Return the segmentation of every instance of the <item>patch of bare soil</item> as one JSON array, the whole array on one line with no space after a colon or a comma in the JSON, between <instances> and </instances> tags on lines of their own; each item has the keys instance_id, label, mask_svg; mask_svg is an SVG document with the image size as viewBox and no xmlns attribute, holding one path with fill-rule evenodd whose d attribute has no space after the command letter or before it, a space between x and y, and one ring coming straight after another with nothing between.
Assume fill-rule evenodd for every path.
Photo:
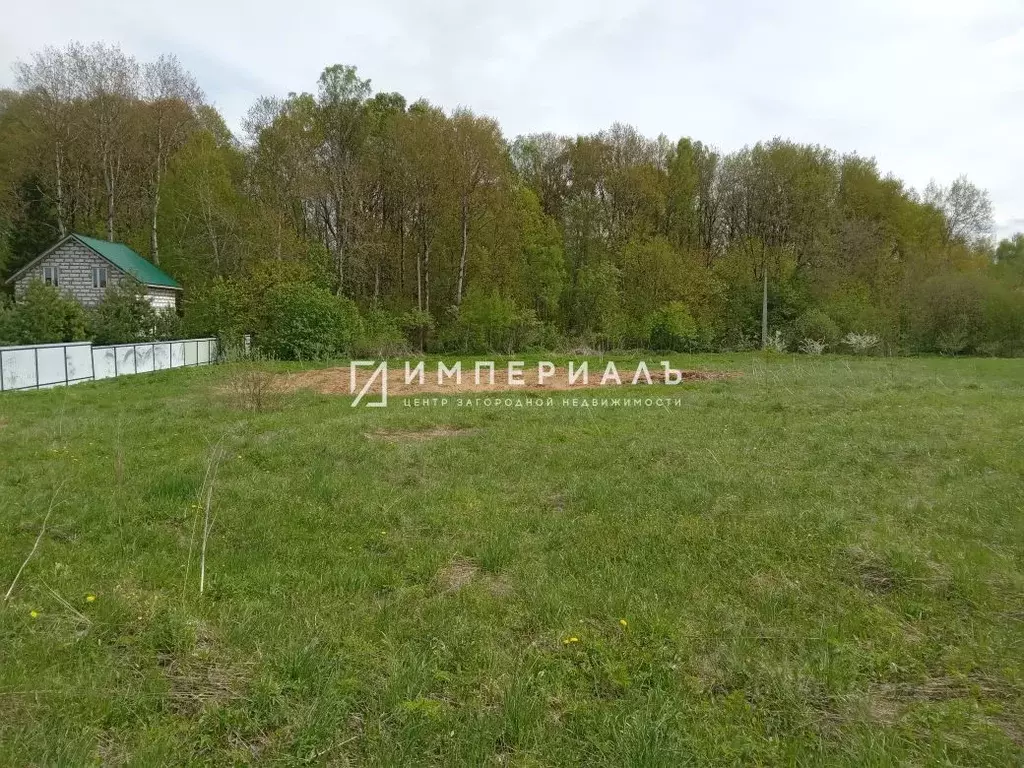
<instances>
[{"instance_id":1,"label":"patch of bare soil","mask_svg":"<svg viewBox=\"0 0 1024 768\"><path fill-rule=\"evenodd\" d=\"M870 721L889 726L899 722L914 705L926 702L941 702L967 700L992 704L1012 704L1019 695L1012 685L1004 681L981 675L972 675L965 678L933 677L914 682L877 684L872 686L868 692L866 716ZM986 724L1002 731L1011 742L1020 747L1024 745L1024 733L1016 719L1008 713L998 716L986 715L982 718Z\"/></svg>"},{"instance_id":2,"label":"patch of bare soil","mask_svg":"<svg viewBox=\"0 0 1024 768\"><path fill-rule=\"evenodd\" d=\"M473 583L478 583L485 589L495 596L506 596L512 592L512 586L503 578L484 573L480 567L471 560L463 558L455 558L452 562L440 569L435 578L436 582L443 592L450 593L457 592Z\"/></svg>"},{"instance_id":3,"label":"patch of bare soil","mask_svg":"<svg viewBox=\"0 0 1024 768\"><path fill-rule=\"evenodd\" d=\"M491 382L487 369L482 370L478 383L473 369L463 370L460 382L453 377L439 377L436 368L428 366L422 384L416 379L409 383L405 382L404 369L389 369L388 396L451 395L484 392L513 392L517 391L544 392L602 388L609 391L617 389L621 386L612 379L603 385L604 365L592 365L585 381L580 378L570 384L568 368L556 367L553 375L540 382L537 366L526 366L522 371L522 384L510 385L506 371L498 367ZM354 393L351 387L351 374L348 366L277 375L274 387L279 392L311 390L326 394L349 395ZM740 372L683 370L681 374L683 382L714 381L738 377ZM356 393L372 376L371 369L360 369L356 377ZM635 370L618 369L621 385L629 385L634 381ZM653 384L665 383L664 371L656 367L648 371ZM373 394L382 391L379 377L367 390ZM646 378L642 375L636 380L640 386L646 385Z\"/></svg>"},{"instance_id":4,"label":"patch of bare soil","mask_svg":"<svg viewBox=\"0 0 1024 768\"><path fill-rule=\"evenodd\" d=\"M446 426L436 426L420 430L377 430L366 434L367 438L396 443L419 442L436 439L474 434L478 430Z\"/></svg>"},{"instance_id":5,"label":"patch of bare soil","mask_svg":"<svg viewBox=\"0 0 1024 768\"><path fill-rule=\"evenodd\" d=\"M197 634L196 647L190 652L177 654L167 653L158 655L158 663L167 682L170 705L174 710L187 715L195 715L208 706L221 705L244 696L252 671L253 661L239 662L227 659L217 652L209 633L200 625Z\"/></svg>"}]
</instances>

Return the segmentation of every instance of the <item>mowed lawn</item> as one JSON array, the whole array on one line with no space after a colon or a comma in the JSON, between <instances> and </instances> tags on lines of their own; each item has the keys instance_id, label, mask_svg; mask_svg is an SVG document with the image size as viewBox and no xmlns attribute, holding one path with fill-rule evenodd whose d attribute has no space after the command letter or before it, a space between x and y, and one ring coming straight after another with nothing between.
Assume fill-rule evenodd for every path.
<instances>
[{"instance_id":1,"label":"mowed lawn","mask_svg":"<svg viewBox=\"0 0 1024 768\"><path fill-rule=\"evenodd\" d=\"M916 764L1020 765L1024 759L1024 360L723 356L676 358L681 367L742 371L731 380L638 388L640 395L671 395L668 407L573 408L489 407L351 408L349 398L302 392L283 396L262 414L242 410L228 383L238 374L232 365L149 374L49 391L0 395L0 595L7 590L34 543L56 493L46 530L0 614L0 764L170 764L497 765ZM205 594L199 595L198 544L190 546L209 456L218 442L225 453L214 478Z\"/></svg>"}]
</instances>

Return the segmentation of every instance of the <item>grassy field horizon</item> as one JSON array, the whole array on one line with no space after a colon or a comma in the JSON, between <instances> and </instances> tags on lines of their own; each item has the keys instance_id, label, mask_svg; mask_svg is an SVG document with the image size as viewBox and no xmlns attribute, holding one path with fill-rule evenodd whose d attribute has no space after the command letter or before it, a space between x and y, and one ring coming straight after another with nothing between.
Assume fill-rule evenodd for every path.
<instances>
[{"instance_id":1,"label":"grassy field horizon","mask_svg":"<svg viewBox=\"0 0 1024 768\"><path fill-rule=\"evenodd\" d=\"M305 391L266 394L263 412L248 411L238 378L252 367L232 364L132 376L62 389L0 394L0 591L15 586L0 608L0 764L166 764L490 765L925 764L1015 765L1024 762L1024 359L809 357L751 354L671 356L676 368L740 373L722 380L591 390L602 398L628 393L669 399L662 407L566 407L559 392L550 407L354 407L350 397ZM207 497L211 499L204 591L199 594L199 550ZM277 374L315 366L267 364ZM612 356L627 368L639 358Z\"/></svg>"}]
</instances>

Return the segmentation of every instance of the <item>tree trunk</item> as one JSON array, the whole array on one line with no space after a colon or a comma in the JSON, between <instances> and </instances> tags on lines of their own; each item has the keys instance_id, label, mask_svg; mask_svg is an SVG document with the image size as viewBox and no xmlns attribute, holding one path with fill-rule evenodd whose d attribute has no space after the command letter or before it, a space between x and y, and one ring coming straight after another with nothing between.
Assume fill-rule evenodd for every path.
<instances>
[{"instance_id":1,"label":"tree trunk","mask_svg":"<svg viewBox=\"0 0 1024 768\"><path fill-rule=\"evenodd\" d=\"M106 227L107 241L114 241L114 213L115 209L114 198L114 187L113 170L110 164L109 152L105 152L103 161L104 173L105 191L107 200Z\"/></svg>"},{"instance_id":2,"label":"tree trunk","mask_svg":"<svg viewBox=\"0 0 1024 768\"><path fill-rule=\"evenodd\" d=\"M417 252L416 257L416 269L417 273L416 277L417 285L417 309L422 312L423 311L422 288L422 252Z\"/></svg>"},{"instance_id":3,"label":"tree trunk","mask_svg":"<svg viewBox=\"0 0 1024 768\"><path fill-rule=\"evenodd\" d=\"M429 313L430 309L430 244L425 239L424 246L424 266L423 270L424 276L424 311Z\"/></svg>"},{"instance_id":4,"label":"tree trunk","mask_svg":"<svg viewBox=\"0 0 1024 768\"><path fill-rule=\"evenodd\" d=\"M461 252L457 286L456 307L461 306L461 302L463 294L466 271L466 267L468 244L468 197L463 194L461 209Z\"/></svg>"},{"instance_id":5,"label":"tree trunk","mask_svg":"<svg viewBox=\"0 0 1024 768\"><path fill-rule=\"evenodd\" d=\"M768 284L767 265L765 261L763 264L763 285L762 308L762 349L766 349L768 344Z\"/></svg>"},{"instance_id":6,"label":"tree trunk","mask_svg":"<svg viewBox=\"0 0 1024 768\"><path fill-rule=\"evenodd\" d=\"M157 151L155 166L154 183L151 216L150 239L150 245L151 259L155 265L159 265L158 236L158 212L160 195L161 175L161 162L163 147L162 132L158 132Z\"/></svg>"},{"instance_id":7,"label":"tree trunk","mask_svg":"<svg viewBox=\"0 0 1024 768\"><path fill-rule=\"evenodd\" d=\"M63 149L59 140L56 144L56 209L58 232L61 238L65 237L66 231L64 216L63 193Z\"/></svg>"},{"instance_id":8,"label":"tree trunk","mask_svg":"<svg viewBox=\"0 0 1024 768\"><path fill-rule=\"evenodd\" d=\"M152 203L150 237L150 248L152 261L156 265L160 265L158 246L158 213L160 194L160 165L158 161L157 166L154 190Z\"/></svg>"},{"instance_id":9,"label":"tree trunk","mask_svg":"<svg viewBox=\"0 0 1024 768\"><path fill-rule=\"evenodd\" d=\"M344 228L340 200L335 197L335 209L336 255L338 286L335 294L339 297L343 295L345 270L344 267L345 251Z\"/></svg>"},{"instance_id":10,"label":"tree trunk","mask_svg":"<svg viewBox=\"0 0 1024 768\"><path fill-rule=\"evenodd\" d=\"M406 286L405 263L405 238L406 230L405 226L404 211L400 215L399 225L400 223L399 238L400 251L399 254L399 280L400 286L399 293L403 295Z\"/></svg>"}]
</instances>

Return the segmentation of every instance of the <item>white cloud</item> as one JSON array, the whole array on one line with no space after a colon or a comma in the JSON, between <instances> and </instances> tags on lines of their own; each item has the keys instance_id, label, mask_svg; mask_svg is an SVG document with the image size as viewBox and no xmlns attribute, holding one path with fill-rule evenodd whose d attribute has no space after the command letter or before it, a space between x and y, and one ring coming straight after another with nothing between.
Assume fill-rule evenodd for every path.
<instances>
[{"instance_id":1,"label":"white cloud","mask_svg":"<svg viewBox=\"0 0 1024 768\"><path fill-rule=\"evenodd\" d=\"M73 40L117 42L142 59L173 51L197 75L208 95L236 127L257 95L314 89L318 73L329 63L355 64L378 90L398 90L411 99L423 96L448 108L463 104L498 118L509 135L531 131L593 132L617 120L632 123L647 134L689 135L729 150L776 134L878 157L880 166L920 188L932 177L947 183L962 172L991 191L1003 235L1024 217L1024 187L1018 178L1024 162L1024 10L1020 0L854 0L834 8L820 1L696 0L524 0L512 5L450 0L380 0L373 5L321 0L222 2L187 0L150 7L125 0L91 2L41 0L6 9L0 36L0 83L11 83L10 63L45 45Z\"/></svg>"}]
</instances>

